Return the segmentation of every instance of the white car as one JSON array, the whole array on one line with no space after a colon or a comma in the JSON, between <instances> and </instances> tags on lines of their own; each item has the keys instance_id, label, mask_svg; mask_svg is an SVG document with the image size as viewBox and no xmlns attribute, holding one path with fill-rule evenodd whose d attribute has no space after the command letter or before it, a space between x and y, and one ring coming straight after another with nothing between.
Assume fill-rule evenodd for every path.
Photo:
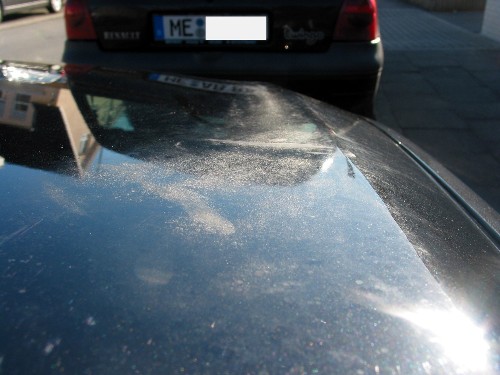
<instances>
[{"instance_id":1,"label":"white car","mask_svg":"<svg viewBox=\"0 0 500 375\"><path fill-rule=\"evenodd\" d=\"M56 13L61 11L64 4L63 0L40 0L36 1L24 0L0 0L0 23L3 19L3 15L12 14L21 11L46 7L51 13Z\"/></svg>"}]
</instances>

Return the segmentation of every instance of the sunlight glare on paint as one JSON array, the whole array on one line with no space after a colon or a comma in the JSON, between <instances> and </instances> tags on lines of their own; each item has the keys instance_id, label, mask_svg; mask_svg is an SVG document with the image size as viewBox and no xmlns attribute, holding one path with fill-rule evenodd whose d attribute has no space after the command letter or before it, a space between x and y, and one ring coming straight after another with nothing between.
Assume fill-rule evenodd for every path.
<instances>
[{"instance_id":1,"label":"sunlight glare on paint","mask_svg":"<svg viewBox=\"0 0 500 375\"><path fill-rule=\"evenodd\" d=\"M334 159L333 157L329 157L329 158L325 160L323 164L322 163L321 172L323 173L327 172L331 167L333 164Z\"/></svg>"},{"instance_id":2,"label":"sunlight glare on paint","mask_svg":"<svg viewBox=\"0 0 500 375\"><path fill-rule=\"evenodd\" d=\"M436 310L423 309L414 311L402 312L396 314L428 332L430 341L436 343L441 346L446 359L450 360L463 371L481 372L487 370L489 366L490 347L485 338L484 330L476 325L466 316L457 310Z\"/></svg>"}]
</instances>

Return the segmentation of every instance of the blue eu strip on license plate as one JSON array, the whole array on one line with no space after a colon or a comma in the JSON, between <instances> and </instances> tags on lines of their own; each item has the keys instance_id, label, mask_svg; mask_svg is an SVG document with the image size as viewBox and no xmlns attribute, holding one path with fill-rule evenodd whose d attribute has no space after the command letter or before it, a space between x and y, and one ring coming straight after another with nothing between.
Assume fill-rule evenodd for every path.
<instances>
[{"instance_id":1,"label":"blue eu strip on license plate","mask_svg":"<svg viewBox=\"0 0 500 375\"><path fill-rule=\"evenodd\" d=\"M191 43L201 44L205 43L226 41L247 42L267 41L267 16L212 16L174 15L170 16L162 15L155 15L153 18L154 34L155 41L162 41L168 44Z\"/></svg>"}]
</instances>

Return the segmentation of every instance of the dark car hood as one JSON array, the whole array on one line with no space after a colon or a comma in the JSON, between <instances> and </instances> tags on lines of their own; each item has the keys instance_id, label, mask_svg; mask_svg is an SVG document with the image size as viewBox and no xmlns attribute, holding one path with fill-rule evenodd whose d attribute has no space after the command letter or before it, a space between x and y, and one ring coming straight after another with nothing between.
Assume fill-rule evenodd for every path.
<instances>
[{"instance_id":1,"label":"dark car hood","mask_svg":"<svg viewBox=\"0 0 500 375\"><path fill-rule=\"evenodd\" d=\"M30 96L35 114L31 128L0 124L0 153L6 160L0 171L1 220L0 245L0 368L7 373L157 374L176 373L300 373L493 373L494 330L462 312L435 276L440 273L422 263L422 249L417 253L391 211L356 164L356 154L339 147L335 133L353 124L369 127L363 120L329 108L312 100L269 85L199 80L195 78L94 69L83 73L74 66L68 69L69 89L65 77L48 85L3 81L2 92L39 92ZM477 228L469 237L485 251L494 246ZM420 189L440 190L423 177L415 183L416 195ZM217 93L213 85L223 85L229 92ZM499 284L490 284L492 296Z\"/></svg>"}]
</instances>

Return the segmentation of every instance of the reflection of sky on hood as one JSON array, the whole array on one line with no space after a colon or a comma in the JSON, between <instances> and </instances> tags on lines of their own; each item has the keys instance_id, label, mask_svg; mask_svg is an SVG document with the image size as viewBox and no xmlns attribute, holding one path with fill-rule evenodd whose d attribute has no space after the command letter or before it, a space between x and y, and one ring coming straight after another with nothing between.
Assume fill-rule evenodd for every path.
<instances>
[{"instance_id":1,"label":"reflection of sky on hood","mask_svg":"<svg viewBox=\"0 0 500 375\"><path fill-rule=\"evenodd\" d=\"M185 165L196 160L182 153L176 158L145 161L104 149L84 178L76 179L8 165L7 169L23 169L23 197L3 203L6 210L13 203L17 211L32 213L36 227L26 229L19 240L7 238L5 244L22 258L51 267L52 271L19 282L19 290L29 297L33 290L30 284L39 278L43 288L62 283L68 286L59 296L82 313L77 324L111 338L124 327L142 332L137 338L127 336L127 345L136 366L151 366L149 351L162 361L159 371L168 372L171 361L206 345L231 353L231 358L221 354L210 358L212 368L223 369L249 355L272 364L271 352L280 353L288 370L298 369L296 363L313 359L314 369L373 372L436 373L488 371L489 349L480 332L458 313L414 251L380 199L356 167L338 149L319 155L318 164L308 178L291 185L269 185L231 176L243 172L253 175L252 162L227 166L226 171L211 167L208 173L189 173ZM50 328L51 337L42 343L42 350L47 356L69 348L75 329L70 325L65 332L57 332ZM102 364L121 360L121 350L109 352L116 344L110 338L104 344L84 339ZM65 309L57 310L56 306L47 309L50 319L67 320ZM8 183L0 185L0 194L7 196L7 186L15 185L0 168L0 177ZM45 248L63 252L64 271ZM213 150L201 163L210 165L221 155ZM7 319L16 321L24 316L22 310L15 310ZM221 152L231 160L231 153L241 153L240 147ZM158 351L159 344L169 348L169 357ZM134 350L149 342L139 356ZM37 243L35 254L26 244ZM120 373L110 367L105 366L106 373ZM276 336L275 341L267 341L271 331ZM102 302L82 305L79 300ZM273 151L273 158L288 157ZM40 200L26 199L40 193Z\"/></svg>"},{"instance_id":2,"label":"reflection of sky on hood","mask_svg":"<svg viewBox=\"0 0 500 375\"><path fill-rule=\"evenodd\" d=\"M443 349L442 360L445 363L449 361L455 365L461 373L475 372L485 373L490 367L491 356L490 351L491 347L486 339L484 330L478 326L469 318L464 314L455 309L443 310L436 310L421 308L406 311L402 309L395 308L394 314L410 322L425 332L431 342L437 343ZM432 372L430 364L427 364L428 372Z\"/></svg>"},{"instance_id":3,"label":"reflection of sky on hood","mask_svg":"<svg viewBox=\"0 0 500 375\"><path fill-rule=\"evenodd\" d=\"M126 184L138 184L144 195L156 197L168 204L175 204L181 206L187 220L176 221L177 230L188 234L194 242L203 241L203 237L215 235L223 253L226 241L241 244L240 252L243 262L231 272L218 275L210 282L222 295L251 301L262 295L291 298L298 295L307 300L331 293L330 288L336 288L336 303L342 305L338 298L352 302L411 323L415 334L420 336L433 351L438 361L424 357L414 365L429 373L452 369L465 373L478 371L489 373L489 347L480 329L464 316L458 313L415 253L379 198L374 195L371 186L340 151L336 150L333 154L323 156L323 164L310 179L292 187L281 187L278 196L274 188L255 184L242 184L240 180L217 179L217 175L192 175L175 171L175 165L184 163L181 158L170 163L157 164L153 162L119 166L95 177L105 182L109 173ZM136 278L152 286L165 285L175 281L178 275L172 267L163 268L143 260L134 270ZM313 264L318 263L329 266L318 268L313 273L299 277L303 257ZM283 254L275 253L268 258L264 252L288 248ZM321 319L330 325L332 317L327 314ZM119 155L108 152L109 157L119 159ZM364 325L359 327L359 333L369 329ZM349 168L353 169L354 177L349 174ZM250 243L262 248L257 251ZM373 365L383 369L383 363ZM385 325L382 319L375 324Z\"/></svg>"}]
</instances>

